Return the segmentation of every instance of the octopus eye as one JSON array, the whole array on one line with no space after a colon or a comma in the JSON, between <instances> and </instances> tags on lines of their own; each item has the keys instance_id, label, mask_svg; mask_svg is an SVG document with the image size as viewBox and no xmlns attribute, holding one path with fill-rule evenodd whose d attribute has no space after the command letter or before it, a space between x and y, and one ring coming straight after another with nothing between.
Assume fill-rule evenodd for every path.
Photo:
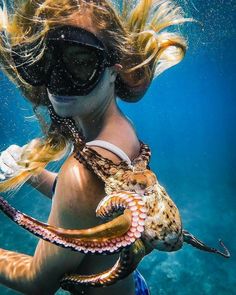
<instances>
[{"instance_id":1,"label":"octopus eye","mask_svg":"<svg viewBox=\"0 0 236 295\"><path fill-rule=\"evenodd\" d=\"M136 185L137 183L136 179L133 179L131 182L132 185Z\"/></svg>"},{"instance_id":2,"label":"octopus eye","mask_svg":"<svg viewBox=\"0 0 236 295\"><path fill-rule=\"evenodd\" d=\"M146 183L139 183L139 185L141 189L145 189L147 187Z\"/></svg>"}]
</instances>

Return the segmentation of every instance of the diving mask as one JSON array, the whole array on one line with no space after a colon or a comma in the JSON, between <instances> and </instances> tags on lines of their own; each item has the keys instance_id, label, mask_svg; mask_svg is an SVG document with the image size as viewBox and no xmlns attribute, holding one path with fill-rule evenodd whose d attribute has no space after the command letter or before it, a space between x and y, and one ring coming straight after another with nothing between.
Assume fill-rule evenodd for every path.
<instances>
[{"instance_id":1,"label":"diving mask","mask_svg":"<svg viewBox=\"0 0 236 295\"><path fill-rule=\"evenodd\" d=\"M12 56L18 72L23 79L29 84L33 86L46 86L51 94L65 96L80 96L89 94L94 89L101 79L104 73L106 67L113 66L116 62L109 54L103 42L92 33L79 27L69 26L61 26L49 31L45 39L45 49L42 57L33 63L29 63L25 57L32 48L32 44L20 45L14 46L12 52ZM35 52L38 54L41 52Z\"/></svg>"}]
</instances>

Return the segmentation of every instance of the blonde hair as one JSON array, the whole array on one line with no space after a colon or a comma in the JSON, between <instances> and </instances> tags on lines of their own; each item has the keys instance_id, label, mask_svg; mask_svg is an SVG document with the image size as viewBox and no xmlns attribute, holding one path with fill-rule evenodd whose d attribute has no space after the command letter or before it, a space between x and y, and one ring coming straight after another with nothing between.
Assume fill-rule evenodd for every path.
<instances>
[{"instance_id":1,"label":"blonde hair","mask_svg":"<svg viewBox=\"0 0 236 295\"><path fill-rule=\"evenodd\" d=\"M195 21L191 18L184 18L183 10L172 1L164 0L123 0L121 7L115 1L103 0L25 0L16 0L12 9L13 13L7 7L4 0L0 12L0 60L1 68L13 83L18 85L24 96L33 104L33 108L45 135L44 137L32 140L27 146L19 163L22 168L18 174L0 184L0 191L5 191L16 187L20 185L33 175L39 174L49 162L59 160L68 150L70 139L53 122L47 123L39 110L39 106L46 106L48 97L44 86L34 87L24 82L18 73L11 56L12 47L17 44L34 43L33 51L27 53L31 62L40 57L42 53L35 57L34 52L36 48L43 45L44 39L48 31L53 28L67 23L81 14L86 8L91 14L91 19L100 37L107 47L115 52L118 59L123 68L117 78L115 86L116 95L125 101L134 102L142 98L151 81L167 69L180 62L186 53L187 43L183 36L175 32L167 32L165 29L173 25L181 24L188 21Z\"/></svg>"}]
</instances>

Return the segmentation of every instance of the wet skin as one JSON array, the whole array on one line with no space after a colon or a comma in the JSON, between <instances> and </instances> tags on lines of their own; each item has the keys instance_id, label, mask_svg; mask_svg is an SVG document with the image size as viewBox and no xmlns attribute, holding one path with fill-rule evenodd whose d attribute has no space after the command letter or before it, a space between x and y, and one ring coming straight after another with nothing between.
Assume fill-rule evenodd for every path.
<instances>
[{"instance_id":1,"label":"wet skin","mask_svg":"<svg viewBox=\"0 0 236 295\"><path fill-rule=\"evenodd\" d=\"M100 256L83 255L54 245L40 239L33 257L22 254L0 249L0 277L1 283L25 294L53 295L60 286L60 279L67 273L73 273L90 274L105 270L114 264L117 259L118 255ZM49 94L49 98L57 114L62 117L71 116L82 129L87 141L98 139L109 141L120 148L132 159L136 157L139 152L140 145L132 123L122 113L117 106L114 91L114 84L117 73L120 69L119 65L107 68L103 78L97 86L88 96L80 97L74 97L68 102L63 101ZM96 206L105 195L103 183L91 172L81 164L71 155L64 163L58 174L58 182L52 202L50 214L47 222L51 225L67 228L88 228L104 222L95 217ZM127 294L128 289L130 295L134 294L134 283L132 275L116 284L105 288L96 288L84 289L85 294L122 294ZM88 15L84 14L73 19L68 24L82 27L94 33L94 27ZM112 153L102 148L94 147L97 152L117 163L121 160ZM45 185L52 184L51 178ZM39 177L40 181L44 180Z\"/></svg>"},{"instance_id":2,"label":"wet skin","mask_svg":"<svg viewBox=\"0 0 236 295\"><path fill-rule=\"evenodd\" d=\"M118 108L114 94L114 83L116 76L116 71L120 68L116 67L107 68L103 77L96 88L92 92L86 96L70 97L58 97L49 93L49 98L57 114L62 117L71 116L82 128L84 133L89 140L98 139L109 141L124 150L131 159L135 157L139 152L139 142L133 126ZM89 171L74 159L72 155L64 164L59 174L58 182L55 194L53 200L54 213L50 215L49 223L64 228L89 228L104 222L95 217L95 210L101 199L105 196L104 185L94 174ZM118 254L106 256L96 256L77 254L73 254L78 257L76 272L83 274L89 274L101 272L112 266L118 258ZM134 294L134 284L132 274L129 277L114 285L109 287L96 289L92 288L80 287L87 294L116 294L120 294L120 292L129 290L129 294ZM112 160L116 163L120 163L120 159L112 153L102 148L96 147L92 147L97 151L104 156ZM70 197L65 200L63 196L63 192ZM41 245L46 242L40 241ZM129 142L126 141L129 137Z\"/></svg>"}]
</instances>

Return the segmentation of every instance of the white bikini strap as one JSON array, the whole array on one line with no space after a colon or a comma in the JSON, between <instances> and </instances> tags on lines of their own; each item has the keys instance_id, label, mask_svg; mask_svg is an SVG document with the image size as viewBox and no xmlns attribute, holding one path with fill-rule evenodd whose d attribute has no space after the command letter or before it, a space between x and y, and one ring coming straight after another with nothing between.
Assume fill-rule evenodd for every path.
<instances>
[{"instance_id":1,"label":"white bikini strap","mask_svg":"<svg viewBox=\"0 0 236 295\"><path fill-rule=\"evenodd\" d=\"M111 143L103 140L96 140L88 142L87 141L86 145L91 146L103 147L104 148L114 153L123 160L127 162L128 165L131 165L131 161L125 152L118 147Z\"/></svg>"}]
</instances>

